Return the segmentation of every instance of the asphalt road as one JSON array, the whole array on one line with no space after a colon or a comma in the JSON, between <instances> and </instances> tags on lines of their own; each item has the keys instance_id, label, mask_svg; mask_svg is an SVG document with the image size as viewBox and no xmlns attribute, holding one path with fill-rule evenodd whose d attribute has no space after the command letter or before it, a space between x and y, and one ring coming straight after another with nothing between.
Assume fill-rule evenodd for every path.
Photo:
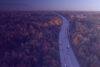
<instances>
[{"instance_id":1,"label":"asphalt road","mask_svg":"<svg viewBox=\"0 0 100 67\"><path fill-rule=\"evenodd\" d=\"M62 24L60 33L59 34L59 45L60 55L61 67L80 67L79 63L78 63L77 59L74 54L69 42L68 34L69 32L69 26L70 24L68 20L61 15L57 15L62 19Z\"/></svg>"}]
</instances>

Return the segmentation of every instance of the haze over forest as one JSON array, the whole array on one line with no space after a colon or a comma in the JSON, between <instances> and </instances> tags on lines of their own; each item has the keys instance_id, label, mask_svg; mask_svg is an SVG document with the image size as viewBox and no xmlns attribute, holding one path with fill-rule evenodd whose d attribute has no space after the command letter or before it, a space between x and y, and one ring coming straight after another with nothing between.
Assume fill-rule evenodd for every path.
<instances>
[{"instance_id":1,"label":"haze over forest","mask_svg":"<svg viewBox=\"0 0 100 67\"><path fill-rule=\"evenodd\" d=\"M41 10L64 10L67 11L65 10L69 11L67 10L73 11L71 10L78 11L100 11L100 7L99 9L100 3L99 5L100 1L98 0L0 0L0 11L12 11L17 10L18 11L19 10L26 11Z\"/></svg>"}]
</instances>

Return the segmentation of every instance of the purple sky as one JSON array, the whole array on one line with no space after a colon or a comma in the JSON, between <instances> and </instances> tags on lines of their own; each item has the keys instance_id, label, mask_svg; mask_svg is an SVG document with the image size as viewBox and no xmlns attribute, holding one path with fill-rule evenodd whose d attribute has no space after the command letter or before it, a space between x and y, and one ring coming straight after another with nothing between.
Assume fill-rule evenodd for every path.
<instances>
[{"instance_id":1,"label":"purple sky","mask_svg":"<svg viewBox=\"0 0 100 67\"><path fill-rule=\"evenodd\" d=\"M0 11L13 10L28 10L26 11L35 10L83 10L83 11L87 10L92 11L90 10L96 11L100 11L100 0L0 0Z\"/></svg>"}]
</instances>

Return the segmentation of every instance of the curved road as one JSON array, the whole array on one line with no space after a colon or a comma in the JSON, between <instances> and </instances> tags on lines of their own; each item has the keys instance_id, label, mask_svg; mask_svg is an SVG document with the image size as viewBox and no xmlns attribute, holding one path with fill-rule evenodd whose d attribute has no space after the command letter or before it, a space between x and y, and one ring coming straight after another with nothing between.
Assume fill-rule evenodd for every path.
<instances>
[{"instance_id":1,"label":"curved road","mask_svg":"<svg viewBox=\"0 0 100 67\"><path fill-rule=\"evenodd\" d=\"M70 45L68 36L69 30L69 23L70 25L69 21L65 20L67 19L65 18L61 15L58 14L58 16L62 19L62 23L61 30L59 34L59 45L60 55L61 67L80 67L80 66L76 58Z\"/></svg>"}]
</instances>

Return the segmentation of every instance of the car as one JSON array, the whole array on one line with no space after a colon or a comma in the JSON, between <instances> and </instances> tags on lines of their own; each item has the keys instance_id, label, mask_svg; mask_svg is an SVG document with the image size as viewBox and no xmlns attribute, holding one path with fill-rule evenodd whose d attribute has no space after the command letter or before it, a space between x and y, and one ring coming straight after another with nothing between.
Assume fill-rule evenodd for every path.
<instances>
[{"instance_id":1,"label":"car","mask_svg":"<svg viewBox=\"0 0 100 67\"><path fill-rule=\"evenodd\" d=\"M67 45L68 50L70 47L70 45Z\"/></svg>"},{"instance_id":2,"label":"car","mask_svg":"<svg viewBox=\"0 0 100 67\"><path fill-rule=\"evenodd\" d=\"M66 63L65 66L66 67L68 67Z\"/></svg>"}]
</instances>

